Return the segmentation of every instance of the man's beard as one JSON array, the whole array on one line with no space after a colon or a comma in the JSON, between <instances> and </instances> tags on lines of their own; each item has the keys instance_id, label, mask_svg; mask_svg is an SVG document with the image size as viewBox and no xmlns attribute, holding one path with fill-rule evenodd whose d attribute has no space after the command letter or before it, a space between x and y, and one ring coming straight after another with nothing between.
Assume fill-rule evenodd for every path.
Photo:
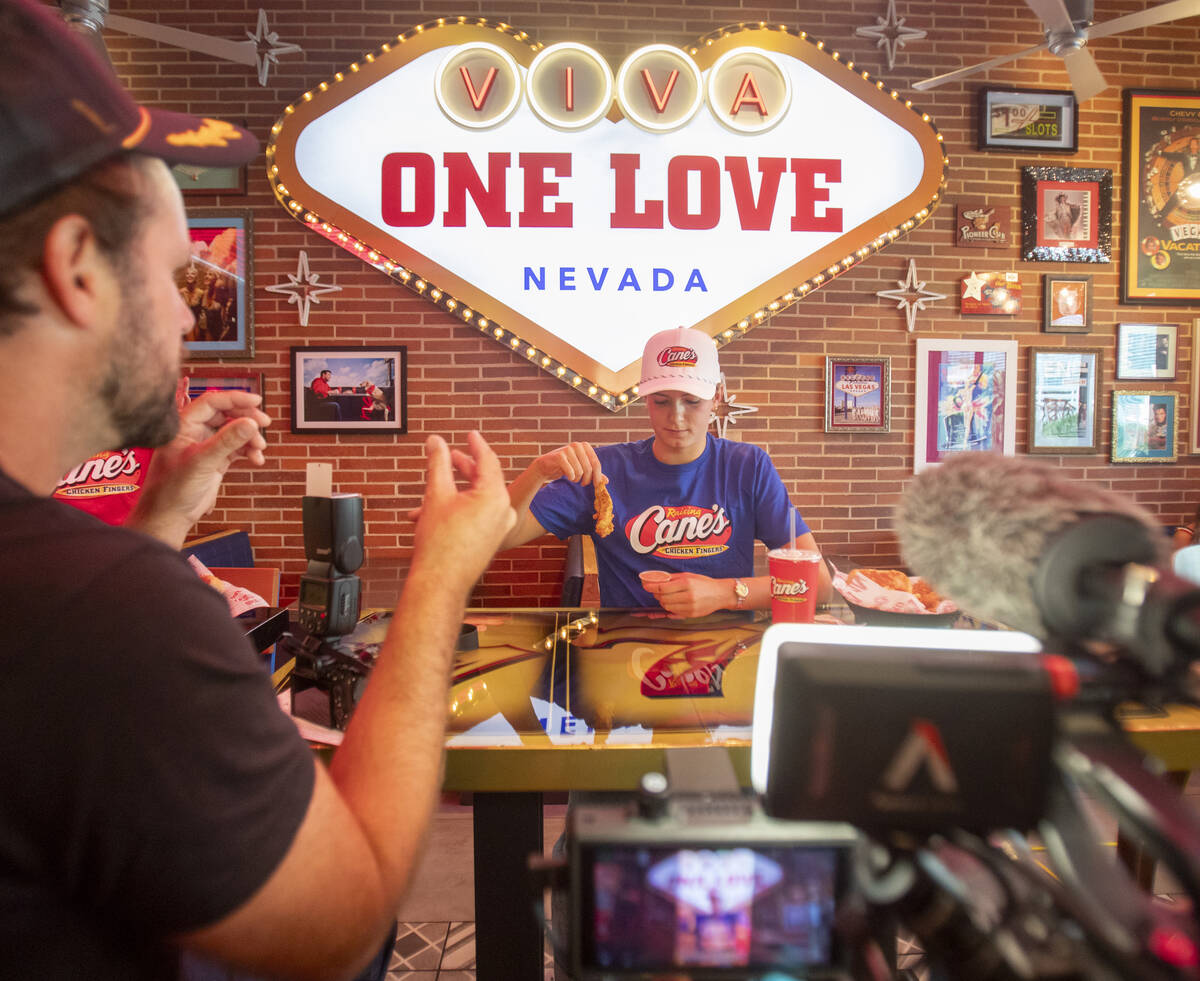
<instances>
[{"instance_id":1,"label":"man's beard","mask_svg":"<svg viewBox=\"0 0 1200 981\"><path fill-rule=\"evenodd\" d=\"M118 443L110 449L160 446L172 440L179 431L179 419L175 396L178 380L150 362L150 352L155 349L151 341L155 328L146 322L146 311L138 304L143 292L141 278L135 271L127 269L120 273L122 293L127 298L123 318L122 330L111 351L108 366L100 384L99 399L108 412L110 422L118 434Z\"/></svg>"},{"instance_id":2,"label":"man's beard","mask_svg":"<svg viewBox=\"0 0 1200 981\"><path fill-rule=\"evenodd\" d=\"M109 408L110 418L118 433L118 444L111 449L122 449L136 447L154 448L170 442L179 431L179 420L175 396L176 387L173 380L169 388L156 391L129 391L127 383L123 386L118 374L110 368L110 374L105 378L100 397Z\"/></svg>"}]
</instances>

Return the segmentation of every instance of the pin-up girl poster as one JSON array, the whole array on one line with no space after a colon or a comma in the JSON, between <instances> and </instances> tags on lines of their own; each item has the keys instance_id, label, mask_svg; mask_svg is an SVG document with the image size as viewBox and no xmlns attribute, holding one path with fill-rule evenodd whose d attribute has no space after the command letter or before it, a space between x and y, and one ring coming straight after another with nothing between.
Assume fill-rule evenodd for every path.
<instances>
[{"instance_id":1,"label":"pin-up girl poster","mask_svg":"<svg viewBox=\"0 0 1200 981\"><path fill-rule=\"evenodd\" d=\"M1015 401L1017 345L1015 341L953 340L917 340L917 399L914 471L918 472L931 464L939 463L952 453L993 451L1013 455L1015 447Z\"/></svg>"}]
</instances>

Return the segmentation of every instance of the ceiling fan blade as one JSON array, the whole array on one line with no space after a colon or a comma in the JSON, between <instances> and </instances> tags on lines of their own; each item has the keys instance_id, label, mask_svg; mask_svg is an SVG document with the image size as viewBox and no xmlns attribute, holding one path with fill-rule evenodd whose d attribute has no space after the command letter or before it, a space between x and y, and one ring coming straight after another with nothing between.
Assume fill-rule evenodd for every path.
<instances>
[{"instance_id":1,"label":"ceiling fan blade","mask_svg":"<svg viewBox=\"0 0 1200 981\"><path fill-rule=\"evenodd\" d=\"M975 73L985 71L1046 49L1049 45L1044 42L1032 47L995 58L988 61L960 69L935 77L914 83L912 88L919 91L924 91Z\"/></svg>"},{"instance_id":2,"label":"ceiling fan blade","mask_svg":"<svg viewBox=\"0 0 1200 981\"><path fill-rule=\"evenodd\" d=\"M1136 30L1174 20L1200 15L1200 0L1171 0L1146 9L1094 25L1086 30L1089 39L1104 37L1119 33Z\"/></svg>"},{"instance_id":3,"label":"ceiling fan blade","mask_svg":"<svg viewBox=\"0 0 1200 981\"><path fill-rule=\"evenodd\" d=\"M1063 54L1063 60L1078 102L1083 103L1104 91L1108 84L1090 52L1083 48Z\"/></svg>"},{"instance_id":4,"label":"ceiling fan blade","mask_svg":"<svg viewBox=\"0 0 1200 981\"><path fill-rule=\"evenodd\" d=\"M1038 16L1048 30L1054 33L1073 33L1075 28L1065 4L1063 0L1025 0L1026 5Z\"/></svg>"},{"instance_id":5,"label":"ceiling fan blade","mask_svg":"<svg viewBox=\"0 0 1200 981\"><path fill-rule=\"evenodd\" d=\"M252 41L235 41L200 34L153 23L110 14L106 19L106 26L115 30L245 65L256 66L256 44Z\"/></svg>"}]
</instances>

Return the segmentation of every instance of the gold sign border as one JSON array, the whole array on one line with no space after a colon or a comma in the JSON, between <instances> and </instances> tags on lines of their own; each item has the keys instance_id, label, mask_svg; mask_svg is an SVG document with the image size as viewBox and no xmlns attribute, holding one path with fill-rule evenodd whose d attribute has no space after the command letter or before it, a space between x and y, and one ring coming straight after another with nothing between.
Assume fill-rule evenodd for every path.
<instances>
[{"instance_id":1,"label":"gold sign border","mask_svg":"<svg viewBox=\"0 0 1200 981\"><path fill-rule=\"evenodd\" d=\"M609 410L620 410L638 397L639 361L614 371L581 354L569 344L445 268L322 195L300 179L294 159L296 141L306 125L423 53L450 45L486 41L501 47L526 67L544 45L510 24L462 16L421 24L363 57L286 108L274 125L266 151L268 176L277 199L297 220L482 333L487 334ZM907 197L692 326L707 332L721 347L825 285L927 220L942 197L949 162L932 119L877 80L804 32L760 22L739 24L710 33L686 49L703 71L731 48L750 45L796 57L906 130L918 141L925 163L920 183ZM382 233L390 240L386 251L375 245ZM615 100L608 120L623 118ZM863 243L848 247L847 239Z\"/></svg>"}]
</instances>

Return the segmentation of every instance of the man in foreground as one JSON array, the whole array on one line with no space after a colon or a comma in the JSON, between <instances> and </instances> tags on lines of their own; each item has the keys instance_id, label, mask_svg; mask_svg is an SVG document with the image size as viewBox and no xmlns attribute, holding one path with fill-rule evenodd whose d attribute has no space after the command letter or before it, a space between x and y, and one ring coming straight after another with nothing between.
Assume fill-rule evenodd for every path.
<instances>
[{"instance_id":1,"label":"man in foreground","mask_svg":"<svg viewBox=\"0 0 1200 981\"><path fill-rule=\"evenodd\" d=\"M213 166L245 163L257 149L250 134L222 122L151 112L133 104L103 64L61 24L53 10L27 0L0 2L0 342L0 366L12 391L54 377L64 397L8 400L0 420L0 596L4 596L0 726L0 944L7 974L37 979L134 979L175 977L179 950L190 950L256 974L325 980L351 976L380 946L413 866L438 791L449 668L467 594L514 520L498 460L477 433L454 456L438 436L428 440L428 480L408 583L398 601L393 630L330 770L319 766L275 701L269 681L219 595L199 580L173 548L188 514L203 513L230 462L242 455L260 463L262 413L236 399L179 435L174 396L184 335L194 321L174 281L190 256L181 198L163 160ZM96 451L123 446L164 446L135 522L160 537L111 527L48 498L60 476Z\"/></svg>"}]
</instances>

